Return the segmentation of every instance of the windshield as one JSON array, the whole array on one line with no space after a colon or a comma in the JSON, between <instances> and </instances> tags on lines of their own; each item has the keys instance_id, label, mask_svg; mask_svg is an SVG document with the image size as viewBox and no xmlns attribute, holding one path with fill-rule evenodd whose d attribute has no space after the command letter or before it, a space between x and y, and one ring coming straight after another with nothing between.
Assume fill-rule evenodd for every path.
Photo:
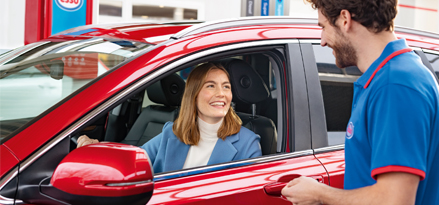
<instances>
[{"instance_id":1,"label":"windshield","mask_svg":"<svg viewBox=\"0 0 439 205\"><path fill-rule=\"evenodd\" d=\"M19 128L64 98L77 90L87 83L111 69L122 62L151 46L151 45L143 43L121 40L115 40L99 38L92 38L83 40L65 40L41 41L24 46L0 55L0 129L1 133L0 140Z\"/></svg>"}]
</instances>

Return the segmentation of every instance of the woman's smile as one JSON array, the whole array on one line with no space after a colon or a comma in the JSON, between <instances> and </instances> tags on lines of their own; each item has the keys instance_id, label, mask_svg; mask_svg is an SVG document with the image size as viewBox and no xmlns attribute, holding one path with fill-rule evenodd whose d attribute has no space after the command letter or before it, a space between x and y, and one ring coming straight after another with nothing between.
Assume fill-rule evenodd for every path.
<instances>
[{"instance_id":1,"label":"woman's smile","mask_svg":"<svg viewBox=\"0 0 439 205\"><path fill-rule=\"evenodd\" d=\"M226 103L221 101L216 101L218 102L213 102L209 104L212 106L217 107L221 107L221 108L225 106Z\"/></svg>"}]
</instances>

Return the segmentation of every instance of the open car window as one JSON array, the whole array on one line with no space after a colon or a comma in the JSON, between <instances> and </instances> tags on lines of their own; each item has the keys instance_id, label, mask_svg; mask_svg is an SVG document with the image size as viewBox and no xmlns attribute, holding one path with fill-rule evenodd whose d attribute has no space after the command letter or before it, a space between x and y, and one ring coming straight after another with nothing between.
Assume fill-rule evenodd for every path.
<instances>
[{"instance_id":1,"label":"open car window","mask_svg":"<svg viewBox=\"0 0 439 205\"><path fill-rule=\"evenodd\" d=\"M0 56L0 115L1 132L0 139L5 137L75 91L92 80L110 70L120 63L151 46L143 43L99 38L90 38L82 40L43 41L27 45L4 54Z\"/></svg>"},{"instance_id":2,"label":"open car window","mask_svg":"<svg viewBox=\"0 0 439 205\"><path fill-rule=\"evenodd\" d=\"M92 124L74 136L86 135L91 138L101 141L117 142L137 146L142 146L162 132L163 127L166 122L173 122L179 115L182 94L188 75L200 62L186 67L178 71L161 76L159 80L130 96L107 113L96 118ZM212 59L207 62L214 62L223 65L231 76L233 96L232 106L243 122L242 126L251 130L261 137L260 144L263 155L272 155L278 153L278 144L279 126L287 116L279 102L283 100L281 89L280 74L279 68L282 64L266 53L252 53ZM248 91L244 89L233 89L234 86L240 87L239 82L233 79L234 74L230 73L237 71L247 73L249 68L255 75L251 82L263 85L259 89ZM209 171L227 168L240 165L231 165L226 163L209 168L203 169ZM246 101L249 95L259 95L261 99L253 102ZM171 174L181 170L175 170L166 173ZM192 173L193 168L189 168L188 174ZM72 144L71 149L75 149L76 144ZM241 92L240 98L236 92ZM199 169L193 173L200 173ZM247 97L242 97L245 93Z\"/></svg>"}]
</instances>

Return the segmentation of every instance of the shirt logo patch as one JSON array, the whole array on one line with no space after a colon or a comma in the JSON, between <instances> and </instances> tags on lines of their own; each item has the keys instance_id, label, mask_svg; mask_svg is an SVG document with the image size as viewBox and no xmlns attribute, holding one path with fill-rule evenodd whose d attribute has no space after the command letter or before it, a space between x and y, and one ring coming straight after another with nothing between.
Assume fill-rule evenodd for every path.
<instances>
[{"instance_id":1,"label":"shirt logo patch","mask_svg":"<svg viewBox=\"0 0 439 205\"><path fill-rule=\"evenodd\" d=\"M354 126L352 122L349 122L346 132L346 137L347 139L351 139L353 137L354 133Z\"/></svg>"}]
</instances>

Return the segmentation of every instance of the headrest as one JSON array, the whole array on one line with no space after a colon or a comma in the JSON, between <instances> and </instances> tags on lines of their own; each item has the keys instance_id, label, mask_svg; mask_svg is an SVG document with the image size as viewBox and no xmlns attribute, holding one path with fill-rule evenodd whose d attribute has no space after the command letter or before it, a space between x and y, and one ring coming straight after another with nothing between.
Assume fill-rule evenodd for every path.
<instances>
[{"instance_id":1,"label":"headrest","mask_svg":"<svg viewBox=\"0 0 439 205\"><path fill-rule=\"evenodd\" d=\"M180 106L182 98L184 92L185 84L184 80L178 75L174 73L171 75L164 78L148 87L147 90L148 98L152 101L159 104L163 104L167 106Z\"/></svg>"},{"instance_id":2,"label":"headrest","mask_svg":"<svg viewBox=\"0 0 439 205\"><path fill-rule=\"evenodd\" d=\"M268 98L270 94L269 90L263 80L260 76L250 65L243 61L238 59L233 59L220 62L226 69L229 73L232 86L233 96L246 103L250 104L254 104L262 101Z\"/></svg>"}]
</instances>

